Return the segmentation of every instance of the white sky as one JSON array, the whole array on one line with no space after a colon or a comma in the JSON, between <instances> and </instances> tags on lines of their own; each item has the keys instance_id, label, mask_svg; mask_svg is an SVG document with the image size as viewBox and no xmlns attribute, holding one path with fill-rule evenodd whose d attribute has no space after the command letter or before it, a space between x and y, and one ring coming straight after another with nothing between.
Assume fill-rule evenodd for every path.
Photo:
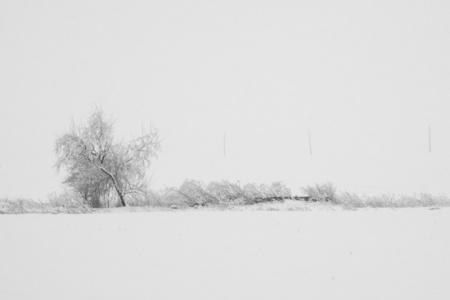
<instances>
[{"instance_id":1,"label":"white sky","mask_svg":"<svg viewBox=\"0 0 450 300\"><path fill-rule=\"evenodd\" d=\"M186 178L206 180L240 180L241 184L252 182L284 181L293 188L330 180L342 190L373 192L419 192L450 193L450 105L450 1L116 1L15 1L1 0L0 6L0 197L27 197L45 199L50 192L59 189L63 176L55 174L53 146L55 139L67 129L71 120L85 120L95 104L101 104L107 114L115 117L117 136L126 138L151 121L158 127L164 140L163 149L152 171L154 188L179 184ZM432 130L432 153L428 153L428 125ZM309 155L308 128L311 132L313 155ZM227 156L223 156L223 134L227 136Z\"/></svg>"}]
</instances>

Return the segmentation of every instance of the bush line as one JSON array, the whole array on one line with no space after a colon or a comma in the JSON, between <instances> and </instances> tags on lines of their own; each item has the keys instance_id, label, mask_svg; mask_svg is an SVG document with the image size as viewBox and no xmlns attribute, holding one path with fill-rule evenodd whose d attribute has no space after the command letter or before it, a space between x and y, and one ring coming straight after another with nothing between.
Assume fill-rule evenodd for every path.
<instances>
[{"instance_id":1,"label":"bush line","mask_svg":"<svg viewBox=\"0 0 450 300\"><path fill-rule=\"evenodd\" d=\"M226 208L287 200L308 201L340 206L346 209L371 208L435 207L445 207L450 206L450 199L445 195L435 196L428 194L420 194L416 196L412 196L389 194L383 194L379 196L368 196L345 192L338 193L336 188L332 183L318 184L302 188L304 196L293 195L290 189L281 182L275 182L269 185L263 184L247 184L242 187L237 183L232 183L228 181L212 182L205 184L201 181L191 180L187 180L178 188L173 187L158 191L148 191L144 194L128 198L129 206L155 208L188 208L207 207ZM44 202L21 198L14 200L6 198L0 200L0 214L47 213L91 213L97 210L90 207L88 203L83 202L83 198L71 191L65 191L59 194L50 194L48 202ZM117 200L108 199L108 203L103 203L103 207L114 207Z\"/></svg>"}]
</instances>

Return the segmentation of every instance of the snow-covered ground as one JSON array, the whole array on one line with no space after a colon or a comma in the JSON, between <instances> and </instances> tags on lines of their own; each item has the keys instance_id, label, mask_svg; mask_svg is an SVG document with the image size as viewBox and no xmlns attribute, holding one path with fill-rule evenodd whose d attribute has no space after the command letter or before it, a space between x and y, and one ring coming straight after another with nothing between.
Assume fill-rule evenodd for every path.
<instances>
[{"instance_id":1,"label":"snow-covered ground","mask_svg":"<svg viewBox=\"0 0 450 300\"><path fill-rule=\"evenodd\" d=\"M421 209L372 209L353 211L331 211L323 210L301 211L175 211L102 213L82 215L0 215L0 299L59 299L247 299L450 299L450 209Z\"/></svg>"}]
</instances>

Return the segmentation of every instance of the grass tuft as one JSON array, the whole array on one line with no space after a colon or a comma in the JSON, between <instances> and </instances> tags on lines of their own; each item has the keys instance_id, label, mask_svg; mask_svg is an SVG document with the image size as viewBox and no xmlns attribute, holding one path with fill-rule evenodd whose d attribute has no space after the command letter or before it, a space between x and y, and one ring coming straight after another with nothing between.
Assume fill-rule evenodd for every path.
<instances>
[{"instance_id":1,"label":"grass tuft","mask_svg":"<svg viewBox=\"0 0 450 300\"><path fill-rule=\"evenodd\" d=\"M445 195L434 196L426 193L412 196L408 195L384 194L377 196L358 195L353 193L343 192L336 197L336 204L348 209L359 208L395 208L418 207L446 207L450 206L450 199Z\"/></svg>"}]
</instances>

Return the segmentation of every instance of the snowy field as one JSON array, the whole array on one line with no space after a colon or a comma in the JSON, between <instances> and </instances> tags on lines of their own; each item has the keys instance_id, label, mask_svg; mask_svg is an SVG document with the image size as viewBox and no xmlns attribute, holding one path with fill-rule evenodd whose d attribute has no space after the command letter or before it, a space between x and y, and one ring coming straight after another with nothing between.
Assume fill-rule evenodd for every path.
<instances>
[{"instance_id":1,"label":"snowy field","mask_svg":"<svg viewBox=\"0 0 450 300\"><path fill-rule=\"evenodd\" d=\"M450 209L420 209L372 209L353 211L193 211L175 211L102 213L81 215L49 215L37 214L0 216L0 299L56 299L255 299L450 299Z\"/></svg>"}]
</instances>

